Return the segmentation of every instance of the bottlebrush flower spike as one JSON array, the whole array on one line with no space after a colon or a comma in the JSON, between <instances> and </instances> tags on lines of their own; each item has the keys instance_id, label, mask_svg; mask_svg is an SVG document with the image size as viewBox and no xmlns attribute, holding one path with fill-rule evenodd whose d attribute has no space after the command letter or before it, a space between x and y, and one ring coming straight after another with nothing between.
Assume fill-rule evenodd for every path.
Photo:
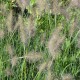
<instances>
[{"instance_id":1,"label":"bottlebrush flower spike","mask_svg":"<svg viewBox=\"0 0 80 80\"><path fill-rule=\"evenodd\" d=\"M74 80L73 76L70 74L63 74L62 76L62 80Z\"/></svg>"},{"instance_id":2,"label":"bottlebrush flower spike","mask_svg":"<svg viewBox=\"0 0 80 80\"><path fill-rule=\"evenodd\" d=\"M0 38L1 40L4 36L4 32L1 28L0 30Z\"/></svg>"},{"instance_id":3,"label":"bottlebrush flower spike","mask_svg":"<svg viewBox=\"0 0 80 80\"><path fill-rule=\"evenodd\" d=\"M41 53L35 52L30 52L27 54L23 56L28 60L32 62L35 62L40 60L44 58L42 57Z\"/></svg>"},{"instance_id":4,"label":"bottlebrush flower spike","mask_svg":"<svg viewBox=\"0 0 80 80\"><path fill-rule=\"evenodd\" d=\"M50 54L55 60L56 56L58 56L58 54L59 48L65 37L64 36L60 36L59 32L60 33L61 32L61 28L59 27L57 28L56 28L51 37L49 41L48 42L48 49L50 53Z\"/></svg>"}]
</instances>

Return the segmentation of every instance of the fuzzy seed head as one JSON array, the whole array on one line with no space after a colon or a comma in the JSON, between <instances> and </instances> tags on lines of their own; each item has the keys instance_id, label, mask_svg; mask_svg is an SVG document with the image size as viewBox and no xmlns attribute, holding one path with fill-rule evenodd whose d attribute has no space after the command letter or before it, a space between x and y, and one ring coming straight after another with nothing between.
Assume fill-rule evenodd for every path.
<instances>
[{"instance_id":1,"label":"fuzzy seed head","mask_svg":"<svg viewBox=\"0 0 80 80\"><path fill-rule=\"evenodd\" d=\"M28 53L27 55L23 56L28 60L32 62L34 62L38 61L42 59L42 57L41 53L33 52Z\"/></svg>"},{"instance_id":2,"label":"fuzzy seed head","mask_svg":"<svg viewBox=\"0 0 80 80\"><path fill-rule=\"evenodd\" d=\"M52 9L52 13L54 14L58 14L60 12L60 8L58 2L58 0L53 0Z\"/></svg>"},{"instance_id":3,"label":"fuzzy seed head","mask_svg":"<svg viewBox=\"0 0 80 80\"><path fill-rule=\"evenodd\" d=\"M72 38L72 36L76 28L77 24L75 20L72 22L72 25L70 27L69 33Z\"/></svg>"},{"instance_id":4,"label":"fuzzy seed head","mask_svg":"<svg viewBox=\"0 0 80 80\"><path fill-rule=\"evenodd\" d=\"M31 37L35 35L36 26L35 28L35 20L32 14L28 19L27 31L30 38Z\"/></svg>"},{"instance_id":5,"label":"fuzzy seed head","mask_svg":"<svg viewBox=\"0 0 80 80\"><path fill-rule=\"evenodd\" d=\"M4 36L4 32L1 28L0 30L0 38L1 40Z\"/></svg>"},{"instance_id":6,"label":"fuzzy seed head","mask_svg":"<svg viewBox=\"0 0 80 80\"><path fill-rule=\"evenodd\" d=\"M51 70L48 70L46 80L53 80L52 77L52 75Z\"/></svg>"},{"instance_id":7,"label":"fuzzy seed head","mask_svg":"<svg viewBox=\"0 0 80 80\"><path fill-rule=\"evenodd\" d=\"M11 76L12 74L12 70L8 68L6 68L5 72L6 76Z\"/></svg>"},{"instance_id":8,"label":"fuzzy seed head","mask_svg":"<svg viewBox=\"0 0 80 80\"><path fill-rule=\"evenodd\" d=\"M6 45L6 50L11 57L13 56L13 49L11 45L9 44Z\"/></svg>"},{"instance_id":9,"label":"fuzzy seed head","mask_svg":"<svg viewBox=\"0 0 80 80\"><path fill-rule=\"evenodd\" d=\"M62 80L74 80L72 75L70 74L66 74L62 75Z\"/></svg>"},{"instance_id":10,"label":"fuzzy seed head","mask_svg":"<svg viewBox=\"0 0 80 80\"><path fill-rule=\"evenodd\" d=\"M62 14L66 19L67 20L69 21L71 16L67 10L66 8L60 8L60 14Z\"/></svg>"},{"instance_id":11,"label":"fuzzy seed head","mask_svg":"<svg viewBox=\"0 0 80 80\"><path fill-rule=\"evenodd\" d=\"M19 19L18 24L20 31L20 37L23 44L25 45L27 41L27 35L26 37L25 27L23 21L23 17L22 19L21 15L19 15Z\"/></svg>"},{"instance_id":12,"label":"fuzzy seed head","mask_svg":"<svg viewBox=\"0 0 80 80\"><path fill-rule=\"evenodd\" d=\"M48 6L46 0L36 0L37 7L38 13L39 14L41 14L43 10L48 11L47 8L48 10Z\"/></svg>"},{"instance_id":13,"label":"fuzzy seed head","mask_svg":"<svg viewBox=\"0 0 80 80\"><path fill-rule=\"evenodd\" d=\"M6 16L7 10L6 12L6 7L7 7L5 3L0 3L0 13L2 16Z\"/></svg>"},{"instance_id":14,"label":"fuzzy seed head","mask_svg":"<svg viewBox=\"0 0 80 80\"><path fill-rule=\"evenodd\" d=\"M8 32L12 32L12 27L13 15L12 10L11 10L7 18L6 23L8 31Z\"/></svg>"},{"instance_id":15,"label":"fuzzy seed head","mask_svg":"<svg viewBox=\"0 0 80 80\"><path fill-rule=\"evenodd\" d=\"M12 67L13 69L14 65L15 67L18 61L18 59L15 55L14 57L12 57L11 61Z\"/></svg>"},{"instance_id":16,"label":"fuzzy seed head","mask_svg":"<svg viewBox=\"0 0 80 80\"><path fill-rule=\"evenodd\" d=\"M53 61L51 59L47 64L47 68L50 69L52 65Z\"/></svg>"},{"instance_id":17,"label":"fuzzy seed head","mask_svg":"<svg viewBox=\"0 0 80 80\"><path fill-rule=\"evenodd\" d=\"M50 53L50 55L55 59L57 55L58 57L58 54L57 54L60 46L64 39L64 36L61 37L59 34L61 32L61 28L58 28L56 29L55 30L52 35L52 36L49 41L48 44L48 49Z\"/></svg>"},{"instance_id":18,"label":"fuzzy seed head","mask_svg":"<svg viewBox=\"0 0 80 80\"><path fill-rule=\"evenodd\" d=\"M73 6L78 6L78 1L80 0L71 0L71 1L70 5Z\"/></svg>"},{"instance_id":19,"label":"fuzzy seed head","mask_svg":"<svg viewBox=\"0 0 80 80\"><path fill-rule=\"evenodd\" d=\"M41 73L42 71L46 69L47 63L48 62L45 62L41 64L39 68L39 72Z\"/></svg>"}]
</instances>

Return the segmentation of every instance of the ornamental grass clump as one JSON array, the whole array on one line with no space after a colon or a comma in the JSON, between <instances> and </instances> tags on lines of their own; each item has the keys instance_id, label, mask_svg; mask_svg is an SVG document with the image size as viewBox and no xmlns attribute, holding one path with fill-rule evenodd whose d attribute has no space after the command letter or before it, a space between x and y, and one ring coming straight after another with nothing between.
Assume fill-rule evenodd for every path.
<instances>
[{"instance_id":1,"label":"ornamental grass clump","mask_svg":"<svg viewBox=\"0 0 80 80\"><path fill-rule=\"evenodd\" d=\"M3 80L7 79L14 80L39 80L74 80L74 76L78 78L79 72L79 65L80 59L79 61L80 47L80 39L79 32L80 34L79 22L79 18L80 12L78 8L80 8L80 1L78 0L12 0L12 2L9 0L3 0L3 2L6 2L0 5L0 13L2 16L1 18L0 16L1 22L5 22L3 23L5 24L1 23L0 36L1 41L0 44L0 67L1 65L0 72L0 79ZM4 73L5 71L6 76L5 78ZM63 26L59 26L60 23ZM71 75L70 73L71 71Z\"/></svg>"}]
</instances>

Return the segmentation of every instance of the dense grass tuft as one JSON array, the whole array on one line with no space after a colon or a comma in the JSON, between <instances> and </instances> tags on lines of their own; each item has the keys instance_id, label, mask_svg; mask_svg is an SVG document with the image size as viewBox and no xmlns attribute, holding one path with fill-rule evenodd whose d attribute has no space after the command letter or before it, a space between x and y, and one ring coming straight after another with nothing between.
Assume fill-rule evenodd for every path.
<instances>
[{"instance_id":1,"label":"dense grass tuft","mask_svg":"<svg viewBox=\"0 0 80 80\"><path fill-rule=\"evenodd\" d=\"M79 6L80 1L78 0L11 0L1 0L0 3L0 28L0 80L80 80L80 16L80 4Z\"/></svg>"}]
</instances>

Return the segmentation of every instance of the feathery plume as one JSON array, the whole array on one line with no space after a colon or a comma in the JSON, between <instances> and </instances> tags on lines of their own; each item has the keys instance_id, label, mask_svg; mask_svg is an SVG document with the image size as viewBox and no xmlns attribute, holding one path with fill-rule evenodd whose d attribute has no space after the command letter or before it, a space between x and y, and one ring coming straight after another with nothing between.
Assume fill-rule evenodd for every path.
<instances>
[{"instance_id":1,"label":"feathery plume","mask_svg":"<svg viewBox=\"0 0 80 80\"><path fill-rule=\"evenodd\" d=\"M42 71L46 69L47 63L48 62L45 62L41 64L39 68L39 72L41 73Z\"/></svg>"},{"instance_id":2,"label":"feathery plume","mask_svg":"<svg viewBox=\"0 0 80 80\"><path fill-rule=\"evenodd\" d=\"M71 0L70 5L70 7L79 6L80 6L80 1L78 0Z\"/></svg>"},{"instance_id":3,"label":"feathery plume","mask_svg":"<svg viewBox=\"0 0 80 80\"><path fill-rule=\"evenodd\" d=\"M62 75L62 80L74 80L73 76L70 74L66 74Z\"/></svg>"},{"instance_id":4,"label":"feathery plume","mask_svg":"<svg viewBox=\"0 0 80 80\"><path fill-rule=\"evenodd\" d=\"M8 68L6 68L5 72L6 76L11 76L12 74L12 70Z\"/></svg>"},{"instance_id":5,"label":"feathery plume","mask_svg":"<svg viewBox=\"0 0 80 80\"><path fill-rule=\"evenodd\" d=\"M47 8L48 10L48 5L46 1L47 0L36 0L37 7L38 13L39 14L41 14L43 10L48 11Z\"/></svg>"},{"instance_id":6,"label":"feathery plume","mask_svg":"<svg viewBox=\"0 0 80 80\"><path fill-rule=\"evenodd\" d=\"M1 28L0 30L0 38L1 40L4 36L4 32Z\"/></svg>"},{"instance_id":7,"label":"feathery plume","mask_svg":"<svg viewBox=\"0 0 80 80\"><path fill-rule=\"evenodd\" d=\"M51 10L53 14L59 14L60 13L60 9L59 5L58 0L51 0L51 5L52 3L51 8Z\"/></svg>"},{"instance_id":8,"label":"feathery plume","mask_svg":"<svg viewBox=\"0 0 80 80\"><path fill-rule=\"evenodd\" d=\"M14 65L15 67L18 61L17 55L16 57L15 55L14 57L12 57L11 61L12 67L13 69Z\"/></svg>"},{"instance_id":9,"label":"feathery plume","mask_svg":"<svg viewBox=\"0 0 80 80\"><path fill-rule=\"evenodd\" d=\"M80 47L80 28L79 30L78 38L77 45L79 49Z\"/></svg>"},{"instance_id":10,"label":"feathery plume","mask_svg":"<svg viewBox=\"0 0 80 80\"><path fill-rule=\"evenodd\" d=\"M4 3L0 3L0 14L3 16L5 16L7 12L6 9L6 4Z\"/></svg>"},{"instance_id":11,"label":"feathery plume","mask_svg":"<svg viewBox=\"0 0 80 80\"><path fill-rule=\"evenodd\" d=\"M27 41L27 37L25 31L25 27L23 23L23 20L21 19L23 19L21 15L19 15L19 22L18 20L20 31L20 37L23 44L25 45Z\"/></svg>"},{"instance_id":12,"label":"feathery plume","mask_svg":"<svg viewBox=\"0 0 80 80\"><path fill-rule=\"evenodd\" d=\"M70 19L71 16L67 10L69 8L60 8L60 14L62 14L67 20L71 20Z\"/></svg>"},{"instance_id":13,"label":"feathery plume","mask_svg":"<svg viewBox=\"0 0 80 80\"><path fill-rule=\"evenodd\" d=\"M12 58L13 55L13 49L11 45L9 44L6 45L6 50Z\"/></svg>"},{"instance_id":14,"label":"feathery plume","mask_svg":"<svg viewBox=\"0 0 80 80\"><path fill-rule=\"evenodd\" d=\"M24 55L25 58L30 61L33 62L37 61L42 59L42 57L41 53L34 52L30 52L26 55Z\"/></svg>"},{"instance_id":15,"label":"feathery plume","mask_svg":"<svg viewBox=\"0 0 80 80\"><path fill-rule=\"evenodd\" d=\"M67 8L64 8L60 7L58 0L49 0L50 7L49 5L49 7L52 13L55 14L60 14L64 15L64 18L65 16L68 21L70 17L70 16L68 12L67 13Z\"/></svg>"},{"instance_id":16,"label":"feathery plume","mask_svg":"<svg viewBox=\"0 0 80 80\"><path fill-rule=\"evenodd\" d=\"M77 24L76 20L74 20L71 24L69 32L70 36L72 37L73 34L76 28Z\"/></svg>"},{"instance_id":17,"label":"feathery plume","mask_svg":"<svg viewBox=\"0 0 80 80\"><path fill-rule=\"evenodd\" d=\"M50 69L52 65L53 61L54 60L50 60L47 64L47 68Z\"/></svg>"},{"instance_id":18,"label":"feathery plume","mask_svg":"<svg viewBox=\"0 0 80 80\"><path fill-rule=\"evenodd\" d=\"M35 35L35 31L36 29L35 24L35 20L33 16L34 15L30 15L30 17L28 19L27 31L29 36L30 37Z\"/></svg>"},{"instance_id":19,"label":"feathery plume","mask_svg":"<svg viewBox=\"0 0 80 80\"><path fill-rule=\"evenodd\" d=\"M52 75L51 70L48 70L46 79L44 80L53 80L52 77Z\"/></svg>"},{"instance_id":20,"label":"feathery plume","mask_svg":"<svg viewBox=\"0 0 80 80\"><path fill-rule=\"evenodd\" d=\"M61 37L59 34L61 30L61 28L59 27L57 28L56 28L52 35L51 39L48 41L48 48L51 56L52 56L55 60L56 56L58 56L58 51L60 46L64 39L64 36Z\"/></svg>"},{"instance_id":21,"label":"feathery plume","mask_svg":"<svg viewBox=\"0 0 80 80\"><path fill-rule=\"evenodd\" d=\"M8 32L12 32L12 27L13 15L12 10L11 10L7 18L6 23L8 31Z\"/></svg>"}]
</instances>

